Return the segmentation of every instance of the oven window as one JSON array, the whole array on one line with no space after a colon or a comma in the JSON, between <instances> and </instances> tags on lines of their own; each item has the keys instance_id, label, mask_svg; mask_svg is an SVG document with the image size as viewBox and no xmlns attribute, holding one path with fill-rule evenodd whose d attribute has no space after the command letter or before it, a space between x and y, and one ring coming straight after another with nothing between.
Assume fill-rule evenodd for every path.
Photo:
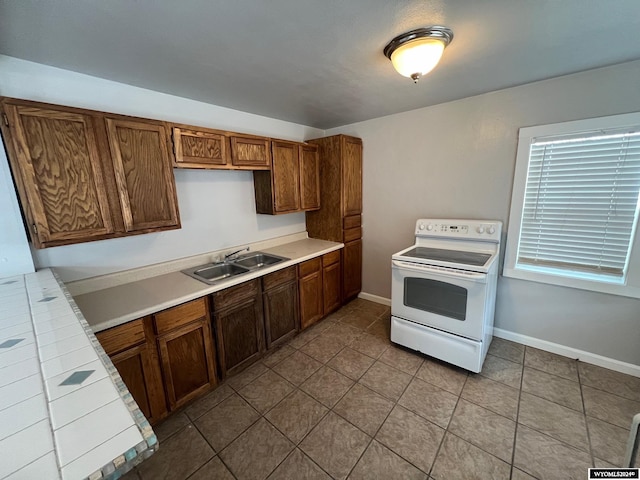
<instances>
[{"instance_id":1,"label":"oven window","mask_svg":"<svg viewBox=\"0 0 640 480\"><path fill-rule=\"evenodd\" d=\"M464 321L466 317L467 297L467 289L459 286L435 280L411 277L405 278L404 293L404 305L408 307L448 317L454 319Z\"/></svg>"}]
</instances>

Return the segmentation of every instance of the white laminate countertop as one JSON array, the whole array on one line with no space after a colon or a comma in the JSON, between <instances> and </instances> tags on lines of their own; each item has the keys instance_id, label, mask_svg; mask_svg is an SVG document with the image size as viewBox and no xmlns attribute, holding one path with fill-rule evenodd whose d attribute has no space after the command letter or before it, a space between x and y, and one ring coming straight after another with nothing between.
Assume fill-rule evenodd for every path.
<instances>
[{"instance_id":1,"label":"white laminate countertop","mask_svg":"<svg viewBox=\"0 0 640 480\"><path fill-rule=\"evenodd\" d=\"M100 345L64 286L49 269L0 280L0 479L46 479L50 480L115 479L146 458L157 448L157 440L148 423L133 400L112 363Z\"/></svg>"},{"instance_id":2,"label":"white laminate countertop","mask_svg":"<svg viewBox=\"0 0 640 480\"><path fill-rule=\"evenodd\" d=\"M203 283L179 271L156 276L75 296L74 299L94 332L98 332L201 297L307 260L342 248L345 244L308 238L301 240L259 250L291 259L275 265L240 275L214 285Z\"/></svg>"}]
</instances>

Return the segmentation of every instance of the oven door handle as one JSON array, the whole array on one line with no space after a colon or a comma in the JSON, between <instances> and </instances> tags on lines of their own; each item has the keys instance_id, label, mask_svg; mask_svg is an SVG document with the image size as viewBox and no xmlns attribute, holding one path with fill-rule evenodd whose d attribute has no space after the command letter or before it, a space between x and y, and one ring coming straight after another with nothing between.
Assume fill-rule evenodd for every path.
<instances>
[{"instance_id":1,"label":"oven door handle","mask_svg":"<svg viewBox=\"0 0 640 480\"><path fill-rule=\"evenodd\" d=\"M486 283L487 274L481 273L459 273L454 270L449 270L445 271L429 267L429 266L410 263L396 260L392 260L392 264L397 267L408 270L435 275L447 278L455 278L478 283Z\"/></svg>"}]
</instances>

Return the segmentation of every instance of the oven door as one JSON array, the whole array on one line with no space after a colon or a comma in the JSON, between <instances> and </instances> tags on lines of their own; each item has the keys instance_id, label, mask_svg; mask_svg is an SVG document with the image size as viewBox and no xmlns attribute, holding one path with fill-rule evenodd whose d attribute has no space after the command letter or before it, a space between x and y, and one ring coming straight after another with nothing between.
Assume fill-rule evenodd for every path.
<instances>
[{"instance_id":1,"label":"oven door","mask_svg":"<svg viewBox=\"0 0 640 480\"><path fill-rule=\"evenodd\" d=\"M392 260L392 315L417 323L479 341L483 338L484 315L487 296L487 274L450 269L397 260Z\"/></svg>"}]
</instances>

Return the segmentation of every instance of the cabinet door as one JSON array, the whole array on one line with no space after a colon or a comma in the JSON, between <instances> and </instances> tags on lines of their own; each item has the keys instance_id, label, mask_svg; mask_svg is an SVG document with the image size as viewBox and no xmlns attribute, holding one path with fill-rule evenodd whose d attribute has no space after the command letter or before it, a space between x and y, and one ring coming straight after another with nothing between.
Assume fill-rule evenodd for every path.
<instances>
[{"instance_id":1,"label":"cabinet door","mask_svg":"<svg viewBox=\"0 0 640 480\"><path fill-rule=\"evenodd\" d=\"M299 152L298 145L294 143L282 142L273 141L272 146L273 161L272 170L272 179L273 185L274 207L275 212L295 211L300 210L300 175Z\"/></svg>"},{"instance_id":2,"label":"cabinet door","mask_svg":"<svg viewBox=\"0 0 640 480\"><path fill-rule=\"evenodd\" d=\"M341 263L337 262L323 268L323 313L325 316L339 308L341 305Z\"/></svg>"},{"instance_id":3,"label":"cabinet door","mask_svg":"<svg viewBox=\"0 0 640 480\"><path fill-rule=\"evenodd\" d=\"M245 168L251 170L269 170L271 163L271 156L268 138L256 137L230 136L232 164L235 167Z\"/></svg>"},{"instance_id":4,"label":"cabinet door","mask_svg":"<svg viewBox=\"0 0 640 480\"><path fill-rule=\"evenodd\" d=\"M356 215L362 213L362 140L352 137L343 137L342 146L342 180L343 184L342 193L343 216Z\"/></svg>"},{"instance_id":5,"label":"cabinet door","mask_svg":"<svg viewBox=\"0 0 640 480\"><path fill-rule=\"evenodd\" d=\"M342 279L343 283L343 292L342 299L343 303L352 298L358 295L361 290L362 280L362 240L358 239L344 244L342 261L343 275Z\"/></svg>"},{"instance_id":6,"label":"cabinet door","mask_svg":"<svg viewBox=\"0 0 640 480\"><path fill-rule=\"evenodd\" d=\"M215 355L209 323L206 317L157 338L165 385L171 410L174 410L217 384L214 361Z\"/></svg>"},{"instance_id":7,"label":"cabinet door","mask_svg":"<svg viewBox=\"0 0 640 480\"><path fill-rule=\"evenodd\" d=\"M123 216L125 230L129 232L143 230L157 230L180 227L174 178L167 146L167 134L164 126L158 123L117 119L106 117L107 132Z\"/></svg>"},{"instance_id":8,"label":"cabinet door","mask_svg":"<svg viewBox=\"0 0 640 480\"><path fill-rule=\"evenodd\" d=\"M8 120L11 143L6 139L12 163L23 205L29 207L25 210L35 246L39 248L54 243L58 245L109 234L114 231L96 138L94 120L91 115L51 108L6 104L4 108Z\"/></svg>"},{"instance_id":9,"label":"cabinet door","mask_svg":"<svg viewBox=\"0 0 640 480\"><path fill-rule=\"evenodd\" d=\"M322 270L319 270L299 279L300 319L300 328L303 330L312 325L323 317L323 293Z\"/></svg>"},{"instance_id":10,"label":"cabinet door","mask_svg":"<svg viewBox=\"0 0 640 480\"><path fill-rule=\"evenodd\" d=\"M191 130L178 127L173 127L173 133L176 167L207 168L226 167L229 162L229 150L227 145L228 140L225 135L218 133Z\"/></svg>"},{"instance_id":11,"label":"cabinet door","mask_svg":"<svg viewBox=\"0 0 640 480\"><path fill-rule=\"evenodd\" d=\"M291 282L281 286L265 291L263 295L265 328L266 334L266 347L268 349L291 338L299 328L298 307L298 297L297 282Z\"/></svg>"},{"instance_id":12,"label":"cabinet door","mask_svg":"<svg viewBox=\"0 0 640 480\"><path fill-rule=\"evenodd\" d=\"M124 351L111 357L112 362L140 409L152 425L166 415L167 409L159 368L157 364L157 357L153 351L155 347L143 344Z\"/></svg>"},{"instance_id":13,"label":"cabinet door","mask_svg":"<svg viewBox=\"0 0 640 480\"><path fill-rule=\"evenodd\" d=\"M259 359L264 351L264 329L261 298L257 296L232 307L215 313L216 336L220 362L221 375L223 379L237 372Z\"/></svg>"},{"instance_id":14,"label":"cabinet door","mask_svg":"<svg viewBox=\"0 0 640 480\"><path fill-rule=\"evenodd\" d=\"M319 165L318 147L314 145L305 145L300 147L300 188L301 210L316 210L320 208L320 188Z\"/></svg>"}]
</instances>

